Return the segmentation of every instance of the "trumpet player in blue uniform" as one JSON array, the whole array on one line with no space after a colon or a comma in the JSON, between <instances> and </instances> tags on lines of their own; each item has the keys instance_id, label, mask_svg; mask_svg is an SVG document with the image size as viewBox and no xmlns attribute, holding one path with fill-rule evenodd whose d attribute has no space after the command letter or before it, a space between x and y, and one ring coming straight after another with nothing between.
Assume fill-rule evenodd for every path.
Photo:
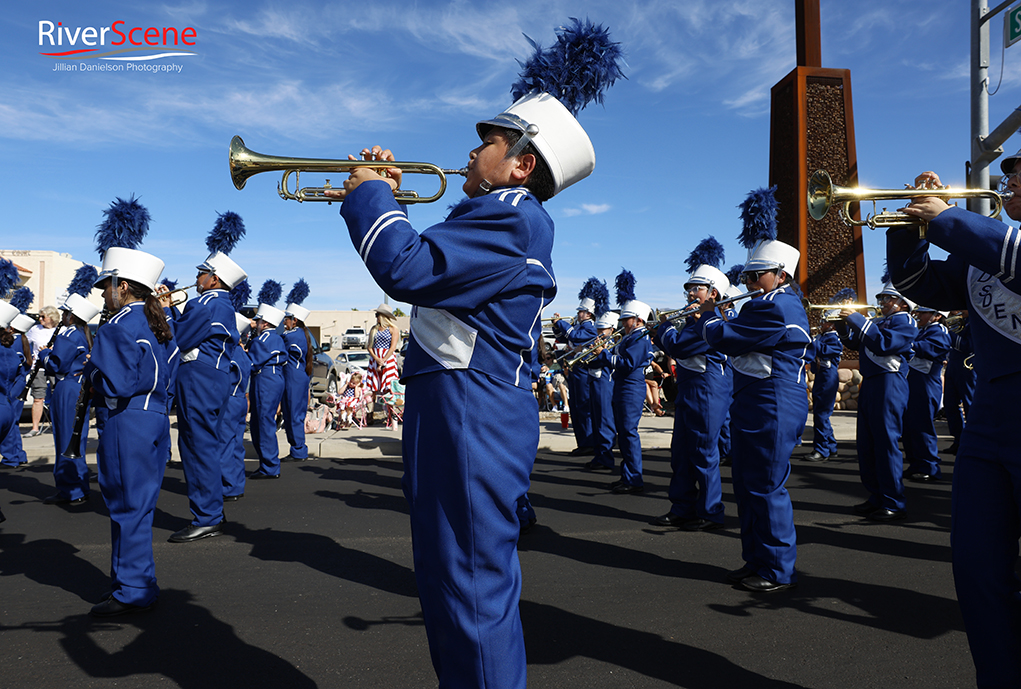
<instances>
[{"instance_id":1,"label":"trumpet player in blue uniform","mask_svg":"<svg viewBox=\"0 0 1021 689\"><path fill-rule=\"evenodd\" d=\"M0 301L0 439L13 432L17 432L17 426L14 414L16 393L19 386L17 381L20 376L24 383L23 372L24 355L14 347L16 337L9 325L20 313L17 308L6 302ZM0 510L0 523L7 519Z\"/></svg>"},{"instance_id":2,"label":"trumpet player in blue uniform","mask_svg":"<svg viewBox=\"0 0 1021 689\"><path fill-rule=\"evenodd\" d=\"M860 368L863 378L858 400L856 431L856 442L861 482L870 495L867 500L853 507L854 512L871 520L885 522L900 520L906 518L906 505L902 478L903 470L903 456L898 445L903 429L903 420L908 404L908 363L917 328L910 314L915 305L900 293L884 275L884 288L876 295L880 310L879 318L869 318L846 309L840 311L846 325L846 336L841 338L846 347L860 351Z\"/></svg>"},{"instance_id":3,"label":"trumpet player in blue uniform","mask_svg":"<svg viewBox=\"0 0 1021 689\"><path fill-rule=\"evenodd\" d=\"M942 479L934 418L941 405L943 390L943 369L951 344L949 332L942 322L943 314L927 306L917 305L914 310L918 331L913 343L908 375L909 398L905 417L903 442L910 461L904 475L909 479L918 482L930 482Z\"/></svg>"},{"instance_id":4,"label":"trumpet player in blue uniform","mask_svg":"<svg viewBox=\"0 0 1021 689\"><path fill-rule=\"evenodd\" d=\"M974 351L975 395L962 435L953 475L951 539L955 586L976 671L978 687L1021 687L1021 604L1016 570L1021 530L1021 454L1014 430L1017 425L1016 397L1021 381L1021 267L1018 260L1019 230L995 219L947 205L940 197L919 197L901 211L929 223L923 239L915 227L898 227L887 230L887 260L894 283L901 292L934 308L946 310L967 309ZM1021 220L1021 151L1001 160L1003 209L1012 220ZM924 172L915 179L916 187L942 184L934 172ZM943 261L929 257L930 243L949 253Z\"/></svg>"},{"instance_id":5,"label":"trumpet player in blue uniform","mask_svg":"<svg viewBox=\"0 0 1021 689\"><path fill-rule=\"evenodd\" d=\"M645 370L652 360L652 347L646 323L652 314L649 305L635 299L634 290L635 280L633 274L625 270L618 275L615 283L620 311L619 323L622 334L619 342L611 348L600 350L595 361L612 370L613 388L612 403L618 446L621 455L620 478L609 485L610 491L615 494L640 493L644 491L641 442L638 429L646 396Z\"/></svg>"},{"instance_id":6,"label":"trumpet player in blue uniform","mask_svg":"<svg viewBox=\"0 0 1021 689\"><path fill-rule=\"evenodd\" d=\"M726 376L727 356L709 347L696 325L702 314L696 313L686 317L680 327L663 317L656 334L664 351L675 360L677 386L671 447L670 511L652 521L653 525L677 527L687 531L709 530L723 526L724 512L719 464L720 431L730 404L731 382ZM724 248L713 236L698 244L686 260L690 276L684 284L689 306L723 299L731 284L719 267L724 259Z\"/></svg>"},{"instance_id":7,"label":"trumpet player in blue uniform","mask_svg":"<svg viewBox=\"0 0 1021 689\"><path fill-rule=\"evenodd\" d=\"M813 338L812 357L810 369L814 376L812 391L813 437L813 451L803 459L808 462L823 462L837 456L838 449L831 421L839 385L839 367L844 347L834 327L834 318L839 316L839 309L835 307L833 311L825 311L820 326L819 333ZM829 304L852 303L857 298L853 289L846 288L837 292L830 300Z\"/></svg>"},{"instance_id":8,"label":"trumpet player in blue uniform","mask_svg":"<svg viewBox=\"0 0 1021 689\"><path fill-rule=\"evenodd\" d=\"M601 310L608 310L608 291L604 283L592 276L584 284L578 295L580 301L576 311L576 317L573 323L559 318L559 314L554 314L552 329L558 340L566 341L568 347L566 357L592 343L596 337L596 330L594 322L594 313L598 310L597 299L602 299ZM593 375L587 366L576 366L571 368L567 382L570 401L570 414L577 447L571 452L572 456L594 455L593 422L592 415Z\"/></svg>"},{"instance_id":9,"label":"trumpet player in blue uniform","mask_svg":"<svg viewBox=\"0 0 1021 689\"><path fill-rule=\"evenodd\" d=\"M791 284L800 258L799 250L776 240L776 204L772 188L753 191L742 204L743 229L739 240L749 251L741 277L747 291L761 289L764 294L746 302L735 319L723 320L711 299L702 304L703 315L698 324L706 344L729 357L735 372L731 412L733 484L740 522L743 566L727 574L727 580L753 592L776 592L796 586L796 537L791 499L784 485L790 473L790 455L799 440L808 412L805 365L810 341L808 320L800 298Z\"/></svg>"},{"instance_id":10,"label":"trumpet player in blue uniform","mask_svg":"<svg viewBox=\"0 0 1021 689\"><path fill-rule=\"evenodd\" d=\"M518 608L522 580L516 550L521 525L515 512L518 498L527 492L539 437L537 401L530 390L538 372L536 344L541 335L541 313L557 293L552 269L553 223L541 203L589 174L594 166L594 148L574 116L589 98L576 102L573 111L549 94L523 83L518 100L504 113L476 125L482 143L469 154L468 176L462 188L469 198L453 208L445 221L417 233L392 194L400 181L400 170L393 167L387 180L364 168L353 172L344 189L329 193L345 200L341 210L353 242L370 273L387 294L413 305L410 340L403 373L406 389L403 486L410 508L416 578L433 662L441 687L525 688L526 680L525 649ZM606 30L576 20L558 31L564 38L556 50L572 44L578 33L605 44ZM612 63L594 72L616 78L619 47L611 42L598 49L599 59ZM393 160L392 152L376 147L362 151L364 159ZM541 61L534 57L524 68L530 74ZM587 83L599 93L606 78ZM557 87L561 96L578 91Z\"/></svg>"},{"instance_id":11,"label":"trumpet player in blue uniform","mask_svg":"<svg viewBox=\"0 0 1021 689\"><path fill-rule=\"evenodd\" d=\"M284 368L287 357L286 346L281 336L274 331L285 317L284 312L272 305L279 300L282 288L279 282L267 279L259 293L259 307L255 318L257 333L250 343L249 354L252 364L250 390L250 429L252 441L260 462L260 467L247 476L254 480L279 479L280 471L279 445L276 434L276 414L281 402L285 389Z\"/></svg>"},{"instance_id":12,"label":"trumpet player in blue uniform","mask_svg":"<svg viewBox=\"0 0 1021 689\"><path fill-rule=\"evenodd\" d=\"M86 324L101 312L99 308L89 302L80 294L72 292L60 308L64 313L62 327L52 349L40 351L40 357L44 358L44 372L56 379L51 404L56 458L53 472L57 492L43 500L43 504L80 504L90 499L89 471L84 458L88 432L82 432L77 452L77 460L66 456L72 436L78 401L82 385L82 372L92 346L92 337Z\"/></svg>"},{"instance_id":13,"label":"trumpet player in blue uniform","mask_svg":"<svg viewBox=\"0 0 1021 689\"><path fill-rule=\"evenodd\" d=\"M167 449L170 441L167 411L167 346L173 336L153 291L164 266L160 259L132 247L102 247L103 263L96 286L102 290L107 311L113 314L100 330L83 374L93 389L94 399L109 410L97 453L99 482L112 522L111 595L91 609L92 616L103 617L146 611L156 604L158 593L152 544L153 518L165 468Z\"/></svg>"},{"instance_id":14,"label":"trumpet player in blue uniform","mask_svg":"<svg viewBox=\"0 0 1021 689\"><path fill-rule=\"evenodd\" d=\"M585 465L585 469L592 471L613 471L616 467L612 449L617 440L613 409L613 387L612 368L608 362L596 359L586 365L593 380L592 391L592 411L594 454L593 459ZM609 338L618 327L619 315L615 312L610 310L607 302L606 311L596 316L595 325L598 337Z\"/></svg>"},{"instance_id":15,"label":"trumpet player in blue uniform","mask_svg":"<svg viewBox=\"0 0 1021 689\"><path fill-rule=\"evenodd\" d=\"M951 311L948 321L953 320L953 325L947 324L951 337L951 348L948 353L944 379L943 406L949 432L953 438L952 445L945 451L951 454L957 454L964 426L965 419L969 413L975 392L976 378L973 362L974 354L967 310Z\"/></svg>"},{"instance_id":16,"label":"trumpet player in blue uniform","mask_svg":"<svg viewBox=\"0 0 1021 689\"><path fill-rule=\"evenodd\" d=\"M281 404L286 438L290 446L289 454L280 461L305 461L308 457L308 447L305 442L304 422L308 411L311 376L313 368L313 349L311 337L305 324L311 312L302 305L310 290L304 279L299 279L289 293L285 310L283 339L287 355L284 367L284 389Z\"/></svg>"},{"instance_id":17,"label":"trumpet player in blue uniform","mask_svg":"<svg viewBox=\"0 0 1021 689\"><path fill-rule=\"evenodd\" d=\"M174 533L169 540L174 543L186 543L220 535L223 529L223 495L221 479L221 458L225 445L224 411L230 392L230 358L238 338L233 307L229 291L246 277L245 273L228 255L245 232L243 220L235 213L229 211L219 215L205 243L211 255L197 268L197 297L188 301L180 318L174 322L174 333L181 361L177 372L176 401L178 412L179 449L186 480L192 520L190 525Z\"/></svg>"}]
</instances>

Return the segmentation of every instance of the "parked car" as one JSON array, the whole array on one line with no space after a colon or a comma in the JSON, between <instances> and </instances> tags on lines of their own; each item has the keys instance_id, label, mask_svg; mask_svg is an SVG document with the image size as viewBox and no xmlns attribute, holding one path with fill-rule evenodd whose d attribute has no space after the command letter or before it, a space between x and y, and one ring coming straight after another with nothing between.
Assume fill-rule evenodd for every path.
<instances>
[{"instance_id":1,"label":"parked car","mask_svg":"<svg viewBox=\"0 0 1021 689\"><path fill-rule=\"evenodd\" d=\"M367 334L364 328L360 327L347 328L343 336L342 345L342 349L365 349L367 346Z\"/></svg>"},{"instance_id":2,"label":"parked car","mask_svg":"<svg viewBox=\"0 0 1021 689\"><path fill-rule=\"evenodd\" d=\"M338 393L338 383L342 370L335 359L326 353L331 350L331 344L328 342L321 345L314 344L313 369L311 383L312 395L321 399L330 394Z\"/></svg>"},{"instance_id":3,"label":"parked car","mask_svg":"<svg viewBox=\"0 0 1021 689\"><path fill-rule=\"evenodd\" d=\"M364 350L346 351L338 352L336 358L336 367L339 372L352 373L357 370L364 375L369 365L370 359L368 351Z\"/></svg>"}]
</instances>

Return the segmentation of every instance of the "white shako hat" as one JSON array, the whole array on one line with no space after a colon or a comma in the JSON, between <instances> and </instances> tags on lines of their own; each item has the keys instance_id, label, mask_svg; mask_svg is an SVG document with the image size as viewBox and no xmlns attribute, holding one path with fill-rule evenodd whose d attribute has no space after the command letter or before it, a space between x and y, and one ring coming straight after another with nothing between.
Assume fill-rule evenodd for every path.
<instances>
[{"instance_id":1,"label":"white shako hat","mask_svg":"<svg viewBox=\"0 0 1021 689\"><path fill-rule=\"evenodd\" d=\"M595 327L598 329L616 329L618 324L619 316L615 311L609 311L598 316L595 321Z\"/></svg>"},{"instance_id":2,"label":"white shako hat","mask_svg":"<svg viewBox=\"0 0 1021 689\"><path fill-rule=\"evenodd\" d=\"M595 300L591 298L587 297L581 300L577 308L578 312L586 311L590 313L594 313L595 305Z\"/></svg>"},{"instance_id":3,"label":"white shako hat","mask_svg":"<svg viewBox=\"0 0 1021 689\"><path fill-rule=\"evenodd\" d=\"M90 321L100 313L101 309L90 302L82 296L75 293L71 293L60 307L63 310L69 311L86 323Z\"/></svg>"},{"instance_id":4,"label":"white shako hat","mask_svg":"<svg viewBox=\"0 0 1021 689\"><path fill-rule=\"evenodd\" d=\"M906 303L910 310L915 310L917 305L915 303L904 296L893 286L892 282L887 282L880 291L875 295L877 299L881 296L892 296L900 299Z\"/></svg>"},{"instance_id":5,"label":"white shako hat","mask_svg":"<svg viewBox=\"0 0 1021 689\"><path fill-rule=\"evenodd\" d=\"M25 333L36 324L35 320L28 316L23 314L19 314L12 319L9 325L14 331L21 333Z\"/></svg>"},{"instance_id":6,"label":"white shako hat","mask_svg":"<svg viewBox=\"0 0 1021 689\"><path fill-rule=\"evenodd\" d=\"M114 277L134 281L153 290L156 286L165 265L163 261L152 255L139 250L120 247L110 247L105 253L101 269L95 284L98 286L105 278Z\"/></svg>"},{"instance_id":7,"label":"white shako hat","mask_svg":"<svg viewBox=\"0 0 1021 689\"><path fill-rule=\"evenodd\" d=\"M1002 173L1006 175L1011 173L1018 159L1021 159L1021 149L1018 152L1011 156L1004 157L1001 161L1000 165Z\"/></svg>"},{"instance_id":8,"label":"white shako hat","mask_svg":"<svg viewBox=\"0 0 1021 689\"><path fill-rule=\"evenodd\" d=\"M200 271L210 273L218 277L228 290L233 288L247 277L245 271L227 255L218 251L210 254L204 262L196 268Z\"/></svg>"},{"instance_id":9,"label":"white shako hat","mask_svg":"<svg viewBox=\"0 0 1021 689\"><path fill-rule=\"evenodd\" d=\"M251 320L241 314L236 312L235 314L237 330L242 337L251 329Z\"/></svg>"},{"instance_id":10,"label":"white shako hat","mask_svg":"<svg viewBox=\"0 0 1021 689\"><path fill-rule=\"evenodd\" d=\"M556 98L548 93L533 90L520 98L505 111L491 119L478 122L476 126L480 138L484 139L493 126L520 131L524 138L530 135L530 140L551 171L554 183L554 195L590 175L595 168L595 152L588 135L568 109Z\"/></svg>"},{"instance_id":11,"label":"white shako hat","mask_svg":"<svg viewBox=\"0 0 1021 689\"><path fill-rule=\"evenodd\" d=\"M795 248L778 240L770 240L766 239L759 242L749 250L743 269L744 273L763 270L774 270L786 272L791 280L794 277L800 257L800 252Z\"/></svg>"},{"instance_id":12,"label":"white shako hat","mask_svg":"<svg viewBox=\"0 0 1021 689\"><path fill-rule=\"evenodd\" d=\"M302 322L306 322L311 312L310 310L302 306L295 304L287 304L285 310L285 315L293 317Z\"/></svg>"},{"instance_id":13,"label":"white shako hat","mask_svg":"<svg viewBox=\"0 0 1021 689\"><path fill-rule=\"evenodd\" d=\"M7 328L15 317L21 314L18 308L5 301L0 301L0 328Z\"/></svg>"},{"instance_id":14,"label":"white shako hat","mask_svg":"<svg viewBox=\"0 0 1021 689\"><path fill-rule=\"evenodd\" d=\"M718 290L721 295L725 295L726 291L730 288L730 284L729 280L723 272L717 268L704 264L697 267L691 274L684 285L685 290L692 285L705 285L710 288L714 288Z\"/></svg>"},{"instance_id":15,"label":"white shako hat","mask_svg":"<svg viewBox=\"0 0 1021 689\"><path fill-rule=\"evenodd\" d=\"M651 314L651 307L643 302L636 300L631 300L621 306L620 318L636 317L648 322Z\"/></svg>"},{"instance_id":16,"label":"white shako hat","mask_svg":"<svg viewBox=\"0 0 1021 689\"><path fill-rule=\"evenodd\" d=\"M722 296L728 298L737 296L743 293L743 290L739 286L735 285L730 285ZM730 308L739 308L739 305L735 304L731 304Z\"/></svg>"},{"instance_id":17,"label":"white shako hat","mask_svg":"<svg viewBox=\"0 0 1021 689\"><path fill-rule=\"evenodd\" d=\"M260 303L255 318L258 319L264 320L275 327L280 325L285 315L284 311L268 304Z\"/></svg>"}]
</instances>

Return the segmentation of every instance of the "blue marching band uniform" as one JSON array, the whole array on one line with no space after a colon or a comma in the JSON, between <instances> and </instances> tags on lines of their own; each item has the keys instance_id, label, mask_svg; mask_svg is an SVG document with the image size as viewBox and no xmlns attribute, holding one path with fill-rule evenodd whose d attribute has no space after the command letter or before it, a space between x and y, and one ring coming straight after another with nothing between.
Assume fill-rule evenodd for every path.
<instances>
[{"instance_id":1,"label":"blue marching band uniform","mask_svg":"<svg viewBox=\"0 0 1021 689\"><path fill-rule=\"evenodd\" d=\"M24 405L21 395L27 384L27 379L32 367L32 360L26 357L24 332L35 322L23 315L8 313L13 316L8 327L14 332L14 338L10 349L17 354L19 364L15 371L14 377L6 387L14 421L6 433L0 433L0 465L7 467L17 468L27 463L27 455L24 449L18 421L21 417ZM20 328L16 325L19 319L25 319L24 327ZM6 315L0 313L0 324Z\"/></svg>"},{"instance_id":2,"label":"blue marching band uniform","mask_svg":"<svg viewBox=\"0 0 1021 689\"><path fill-rule=\"evenodd\" d=\"M828 330L818 334L813 340L810 369L814 376L812 393L813 429L813 454L810 458L826 459L837 455L837 444L832 427L831 421L839 385L839 367L844 347L836 331Z\"/></svg>"},{"instance_id":3,"label":"blue marching band uniform","mask_svg":"<svg viewBox=\"0 0 1021 689\"><path fill-rule=\"evenodd\" d=\"M567 382L571 423L576 441L575 455L594 453L596 444L593 437L592 400L594 393L595 379L589 367L578 365L570 368L567 377ZM585 297L577 309L578 315L575 324L563 319L552 322L552 330L558 340L567 343L569 352L585 347L594 341L597 334L595 324L592 318L595 308L593 299ZM582 313L587 315L588 319L582 320Z\"/></svg>"},{"instance_id":4,"label":"blue marching band uniform","mask_svg":"<svg viewBox=\"0 0 1021 689\"><path fill-rule=\"evenodd\" d=\"M1021 585L1015 572L1021 532L1021 450L1011 430L1017 426L1016 399L1021 377L1021 288L1018 250L1020 231L991 218L951 206L929 222L925 240L912 229L890 229L887 233L888 262L895 285L905 294L932 307L945 310L968 309L971 340L974 347L975 395L962 434L953 476L951 539L955 584L980 687L1021 687ZM945 260L932 260L928 254L930 243L950 253ZM1005 159L1003 172L1009 172L1021 155Z\"/></svg>"},{"instance_id":5,"label":"blue marching band uniform","mask_svg":"<svg viewBox=\"0 0 1021 689\"><path fill-rule=\"evenodd\" d=\"M913 343L908 375L909 396L904 428L904 444L910 461L905 474L910 479L926 481L940 479L942 475L939 464L937 437L934 420L941 404L943 388L943 366L952 344L947 328L940 322L932 322L919 330ZM916 312L931 311L926 307L917 307Z\"/></svg>"},{"instance_id":6,"label":"blue marching band uniform","mask_svg":"<svg viewBox=\"0 0 1021 689\"><path fill-rule=\"evenodd\" d=\"M286 359L284 365L284 386L282 398L282 406L285 434L290 447L289 458L293 460L303 460L308 458L308 447L305 442L304 422L308 410L309 392L311 377L306 371L306 361L309 345L305 329L294 327L284 331L282 337L286 352ZM291 316L290 310L294 305L290 304L286 315Z\"/></svg>"},{"instance_id":7,"label":"blue marching band uniform","mask_svg":"<svg viewBox=\"0 0 1021 689\"><path fill-rule=\"evenodd\" d=\"M976 376L973 364L974 349L972 345L970 326L966 316L962 316L965 321L951 333L951 348L948 354L944 378L943 401L944 412L950 434L953 438L953 443L947 452L954 453L958 451L960 439L963 431L965 419L969 412L974 398L976 383Z\"/></svg>"},{"instance_id":8,"label":"blue marching band uniform","mask_svg":"<svg viewBox=\"0 0 1021 689\"><path fill-rule=\"evenodd\" d=\"M269 304L261 302L256 318L261 331L251 342L249 352L251 361L250 406L250 419L249 424L252 441L260 462L259 468L248 476L255 479L279 478L281 472L278 440L276 434L276 414L284 393L285 383L283 371L287 355L284 340L275 330L285 313Z\"/></svg>"},{"instance_id":9,"label":"blue marching band uniform","mask_svg":"<svg viewBox=\"0 0 1021 689\"><path fill-rule=\"evenodd\" d=\"M586 366L592 379L591 416L592 420L593 458L585 467L592 470L612 470L616 468L612 449L617 441L616 427L613 410L613 389L612 368L608 362L595 359ZM618 316L615 312L608 311L596 317L596 330L605 336L610 334L617 328Z\"/></svg>"},{"instance_id":10,"label":"blue marching band uniform","mask_svg":"<svg viewBox=\"0 0 1021 689\"><path fill-rule=\"evenodd\" d=\"M248 393L251 375L252 363L247 351L238 343L232 354L230 366L230 394L225 411L224 430L226 442L221 461L221 473L224 501L235 501L244 494L246 480L244 464L245 455L244 438L248 408ZM246 330L250 325L247 320L239 316L236 321L240 335L243 339Z\"/></svg>"},{"instance_id":11,"label":"blue marching band uniform","mask_svg":"<svg viewBox=\"0 0 1021 689\"><path fill-rule=\"evenodd\" d=\"M87 434L82 433L78 450L78 459L71 459L64 454L68 447L74 424L76 406L81 389L81 376L89 353L88 342L78 326L72 325L61 329L52 349L40 351L40 356L45 358L44 369L47 374L55 377L57 381L52 392L51 409L56 458L54 466L54 478L59 498L76 502L86 499L89 494L89 472L85 459Z\"/></svg>"}]
</instances>

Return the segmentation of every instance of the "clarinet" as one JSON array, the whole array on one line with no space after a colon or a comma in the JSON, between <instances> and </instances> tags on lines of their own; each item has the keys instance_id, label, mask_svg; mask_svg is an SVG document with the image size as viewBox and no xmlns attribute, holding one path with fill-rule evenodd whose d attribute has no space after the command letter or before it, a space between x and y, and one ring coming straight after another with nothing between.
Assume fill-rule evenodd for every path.
<instances>
[{"instance_id":1,"label":"clarinet","mask_svg":"<svg viewBox=\"0 0 1021 689\"><path fill-rule=\"evenodd\" d=\"M91 405L93 389L91 383L83 372L80 393L75 408L75 418L72 433L63 456L72 459L78 459L83 456L79 452L83 435L89 415L89 410Z\"/></svg>"},{"instance_id":2,"label":"clarinet","mask_svg":"<svg viewBox=\"0 0 1021 689\"><path fill-rule=\"evenodd\" d=\"M37 356L29 376L26 384L19 397L19 401L23 402L27 400L27 396L36 377L44 364L42 356ZM60 330L61 326L58 324L55 328L50 340L44 349L52 349Z\"/></svg>"}]
</instances>

